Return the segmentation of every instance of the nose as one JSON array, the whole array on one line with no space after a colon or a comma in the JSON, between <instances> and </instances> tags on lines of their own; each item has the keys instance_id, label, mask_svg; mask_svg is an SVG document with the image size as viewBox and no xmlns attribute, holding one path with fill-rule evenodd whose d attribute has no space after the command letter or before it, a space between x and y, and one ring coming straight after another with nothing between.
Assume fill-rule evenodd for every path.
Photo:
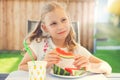
<instances>
[{"instance_id":1,"label":"nose","mask_svg":"<svg viewBox=\"0 0 120 80\"><path fill-rule=\"evenodd\" d=\"M58 25L58 29L63 29L64 28L64 24L60 22Z\"/></svg>"}]
</instances>

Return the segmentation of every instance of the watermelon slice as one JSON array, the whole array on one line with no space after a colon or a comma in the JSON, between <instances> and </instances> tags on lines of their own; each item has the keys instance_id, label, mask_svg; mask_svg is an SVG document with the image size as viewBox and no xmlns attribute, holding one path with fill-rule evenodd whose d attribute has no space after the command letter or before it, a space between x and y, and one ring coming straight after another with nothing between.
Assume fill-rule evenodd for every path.
<instances>
[{"instance_id":1,"label":"watermelon slice","mask_svg":"<svg viewBox=\"0 0 120 80\"><path fill-rule=\"evenodd\" d=\"M54 65L53 68L53 73L59 75L70 76L70 73L56 65Z\"/></svg>"},{"instance_id":2,"label":"watermelon slice","mask_svg":"<svg viewBox=\"0 0 120 80\"><path fill-rule=\"evenodd\" d=\"M76 68L66 68L64 69L56 65L54 65L53 68L53 73L58 75L71 76L79 76L85 73L86 72L83 68L79 70Z\"/></svg>"},{"instance_id":3,"label":"watermelon slice","mask_svg":"<svg viewBox=\"0 0 120 80\"><path fill-rule=\"evenodd\" d=\"M75 76L79 76L85 73L86 72L83 68L79 70L76 68L65 68L66 71L70 73L70 75Z\"/></svg>"},{"instance_id":4,"label":"watermelon slice","mask_svg":"<svg viewBox=\"0 0 120 80\"><path fill-rule=\"evenodd\" d=\"M73 76L79 76L85 73L86 71L82 69L80 70L73 70L72 73Z\"/></svg>"},{"instance_id":5,"label":"watermelon slice","mask_svg":"<svg viewBox=\"0 0 120 80\"><path fill-rule=\"evenodd\" d=\"M67 58L73 58L74 56L74 54L70 52L64 52L66 51L59 49L61 48L56 48L56 50L58 53L60 57Z\"/></svg>"},{"instance_id":6,"label":"watermelon slice","mask_svg":"<svg viewBox=\"0 0 120 80\"><path fill-rule=\"evenodd\" d=\"M72 70L79 70L76 68L65 68L66 71L72 74Z\"/></svg>"}]
</instances>

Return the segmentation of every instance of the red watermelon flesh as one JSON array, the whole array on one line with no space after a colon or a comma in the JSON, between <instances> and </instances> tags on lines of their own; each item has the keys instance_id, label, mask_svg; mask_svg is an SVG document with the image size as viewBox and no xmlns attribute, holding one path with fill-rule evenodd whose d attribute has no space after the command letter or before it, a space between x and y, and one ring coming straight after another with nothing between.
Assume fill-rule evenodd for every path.
<instances>
[{"instance_id":1,"label":"red watermelon flesh","mask_svg":"<svg viewBox=\"0 0 120 80\"><path fill-rule=\"evenodd\" d=\"M66 58L73 58L74 56L74 54L70 52L66 52L63 50L59 48L56 48L57 53L58 51L59 56Z\"/></svg>"},{"instance_id":2,"label":"red watermelon flesh","mask_svg":"<svg viewBox=\"0 0 120 80\"><path fill-rule=\"evenodd\" d=\"M71 74L72 74L72 71L75 70L79 70L76 68L65 68L65 70Z\"/></svg>"}]
</instances>

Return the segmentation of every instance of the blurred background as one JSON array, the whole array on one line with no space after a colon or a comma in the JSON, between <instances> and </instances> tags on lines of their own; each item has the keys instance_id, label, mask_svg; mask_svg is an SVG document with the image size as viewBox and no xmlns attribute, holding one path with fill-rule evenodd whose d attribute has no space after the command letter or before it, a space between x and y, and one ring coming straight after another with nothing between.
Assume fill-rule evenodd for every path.
<instances>
[{"instance_id":1,"label":"blurred background","mask_svg":"<svg viewBox=\"0 0 120 80\"><path fill-rule=\"evenodd\" d=\"M41 8L44 3L51 1L56 1L60 3L64 6L66 7L66 8L69 13L73 23L73 27L74 27L77 33L77 42L79 43L87 49L94 55L104 60L109 63L112 67L113 69L112 73L120 73L120 63L119 65L120 59L120 32L120 0L0 0L0 73L7 73L7 74L13 71L17 70L18 65L20 62L24 55L23 54L24 52L22 51L23 47L23 41L25 37L34 27L36 23L40 18Z\"/></svg>"}]
</instances>

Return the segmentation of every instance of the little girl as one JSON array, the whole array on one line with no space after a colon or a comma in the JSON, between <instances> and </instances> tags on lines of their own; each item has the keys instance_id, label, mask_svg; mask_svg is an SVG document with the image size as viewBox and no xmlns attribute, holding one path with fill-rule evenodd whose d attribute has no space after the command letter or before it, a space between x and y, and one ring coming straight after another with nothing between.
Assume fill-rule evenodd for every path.
<instances>
[{"instance_id":1,"label":"little girl","mask_svg":"<svg viewBox=\"0 0 120 80\"><path fill-rule=\"evenodd\" d=\"M44 6L41 11L41 17L39 22L37 26L36 27L27 38L27 41L31 42L29 46L32 52L32 54L35 60L43 60L47 61L47 69L50 69L53 64L56 64L60 62L61 58L53 51L51 51L55 49L56 48L60 48L66 51L72 52L74 55L75 53L73 65L79 69L83 67L85 67L86 70L91 72L98 73L110 74L112 69L111 68L109 64L102 60L94 56L88 51L84 48L75 42L75 38L74 32L72 28L71 22L68 15L67 16L67 12L65 12L65 9L59 4L55 2L51 2L44 5ZM27 71L28 69L28 67L27 62L32 60L31 59L28 54L27 52L24 56L24 57L19 66L19 69Z\"/></svg>"}]
</instances>

